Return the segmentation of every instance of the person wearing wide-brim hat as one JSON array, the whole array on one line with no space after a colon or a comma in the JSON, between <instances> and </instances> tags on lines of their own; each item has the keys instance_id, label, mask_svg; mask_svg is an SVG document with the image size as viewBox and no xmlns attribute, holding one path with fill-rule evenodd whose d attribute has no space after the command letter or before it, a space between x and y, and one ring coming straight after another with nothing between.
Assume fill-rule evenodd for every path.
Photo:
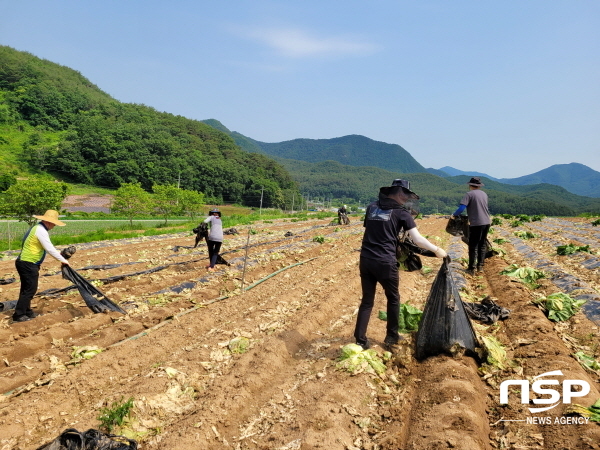
<instances>
[{"instance_id":1,"label":"person wearing wide-brim hat","mask_svg":"<svg viewBox=\"0 0 600 450\"><path fill-rule=\"evenodd\" d=\"M31 300L37 291L38 285L40 267L48 253L63 264L69 265L68 260L64 258L51 242L48 232L56 226L65 226L66 224L59 220L58 212L54 210L48 210L41 216L36 215L32 216L40 221L28 230L24 236L21 251L15 263L16 269L19 274L21 284L19 296L13 316L13 322L22 322L30 320L40 315L31 309Z\"/></svg>"},{"instance_id":2,"label":"person wearing wide-brim hat","mask_svg":"<svg viewBox=\"0 0 600 450\"><path fill-rule=\"evenodd\" d=\"M467 273L472 274L477 270L478 272L483 271L485 258L487 249L487 237L491 223L491 219L488 206L488 195L481 189L484 185L479 177L472 177L467 184L470 190L463 197L458 208L453 214L453 218L458 216L466 209L469 222L469 229L468 248L469 260Z\"/></svg>"},{"instance_id":3,"label":"person wearing wide-brim hat","mask_svg":"<svg viewBox=\"0 0 600 450\"><path fill-rule=\"evenodd\" d=\"M398 261L396 253L400 232L406 232L417 246L434 252L437 257L443 258L447 256L446 252L425 239L418 231L411 213L410 202L419 199L418 195L410 189L410 184L407 180L395 179L390 186L380 187L379 200L367 206L364 222L365 230L361 248L359 268L361 277L362 295L354 335L357 344L366 349L371 346L367 336L367 329L374 303L377 282L382 285L387 299L387 323L384 345L393 352L400 339L399 330L399 310L400 306Z\"/></svg>"}]
</instances>

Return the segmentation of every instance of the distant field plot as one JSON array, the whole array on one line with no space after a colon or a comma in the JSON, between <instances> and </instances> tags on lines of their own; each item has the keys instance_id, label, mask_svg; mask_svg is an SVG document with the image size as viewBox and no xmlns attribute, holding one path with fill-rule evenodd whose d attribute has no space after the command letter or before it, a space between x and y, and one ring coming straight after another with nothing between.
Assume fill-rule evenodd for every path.
<instances>
[{"instance_id":1,"label":"distant field plot","mask_svg":"<svg viewBox=\"0 0 600 450\"><path fill-rule=\"evenodd\" d=\"M63 220L67 225L63 227L55 227L51 232L51 236L75 236L110 229L116 229L131 230L128 219L122 220ZM6 243L10 242L10 249L18 248L21 240L28 227L26 223L22 222L1 220L0 223L0 240ZM133 222L133 230L138 225L140 230L155 227L164 223L164 219L150 219L146 220L137 220ZM189 221L186 219L169 219L169 225L173 225Z\"/></svg>"}]
</instances>

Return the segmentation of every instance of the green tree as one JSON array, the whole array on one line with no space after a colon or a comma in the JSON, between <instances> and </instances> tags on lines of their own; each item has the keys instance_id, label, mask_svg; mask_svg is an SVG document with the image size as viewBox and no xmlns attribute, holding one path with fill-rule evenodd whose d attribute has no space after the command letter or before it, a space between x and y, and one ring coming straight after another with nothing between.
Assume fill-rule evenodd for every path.
<instances>
[{"instance_id":1,"label":"green tree","mask_svg":"<svg viewBox=\"0 0 600 450\"><path fill-rule=\"evenodd\" d=\"M37 179L30 179L28 180L21 180L10 186L2 195L0 199L0 214L16 217L19 221L23 221L32 226L37 221L32 215L43 215L45 211L49 209L60 210L61 203L67 195L68 191L68 185L61 182L49 181Z\"/></svg>"},{"instance_id":2,"label":"green tree","mask_svg":"<svg viewBox=\"0 0 600 450\"><path fill-rule=\"evenodd\" d=\"M141 215L149 213L151 209L151 199L149 194L142 188L140 183L123 183L120 188L116 191L111 208L111 212L118 213L125 215L130 221L130 225L132 225L133 218L138 215Z\"/></svg>"},{"instance_id":3,"label":"green tree","mask_svg":"<svg viewBox=\"0 0 600 450\"><path fill-rule=\"evenodd\" d=\"M179 199L181 190L173 185L161 185L155 184L152 189L154 193L154 205L158 214L165 218L165 226L168 222L168 217L180 213L182 209Z\"/></svg>"},{"instance_id":4,"label":"green tree","mask_svg":"<svg viewBox=\"0 0 600 450\"><path fill-rule=\"evenodd\" d=\"M185 214L190 216L192 220L200 213L204 205L204 194L196 191L181 189L179 195L181 209Z\"/></svg>"},{"instance_id":5,"label":"green tree","mask_svg":"<svg viewBox=\"0 0 600 450\"><path fill-rule=\"evenodd\" d=\"M9 187L13 185L17 182L16 178L12 175L4 173L3 173L1 174L0 175L0 192L2 192L6 191Z\"/></svg>"}]
</instances>

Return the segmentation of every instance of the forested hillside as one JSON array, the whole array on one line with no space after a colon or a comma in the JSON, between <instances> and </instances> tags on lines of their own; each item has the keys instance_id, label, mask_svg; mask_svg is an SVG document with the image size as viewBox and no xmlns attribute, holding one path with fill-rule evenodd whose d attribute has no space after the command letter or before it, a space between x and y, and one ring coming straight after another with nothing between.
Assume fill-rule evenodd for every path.
<instances>
[{"instance_id":1,"label":"forested hillside","mask_svg":"<svg viewBox=\"0 0 600 450\"><path fill-rule=\"evenodd\" d=\"M427 169L427 173L412 173L408 171L392 171L369 165L358 167L330 160L316 162L274 157L280 163L288 170L299 184L302 193L311 198L334 199L342 203L358 203L363 205L376 198L379 187L390 184L391 180L398 178L408 178L421 197L421 208L424 213L450 213L455 210L462 197L467 190L468 176L441 177L437 175L440 171L433 169ZM584 212L600 213L600 201L572 194L561 187L548 184L540 184L525 186L514 186L485 179L486 189L490 197L490 207L493 213L564 215L572 215ZM209 119L204 122L230 135L239 146L250 152L260 151L259 147L262 143L230 130L217 120Z\"/></svg>"},{"instance_id":2,"label":"forested hillside","mask_svg":"<svg viewBox=\"0 0 600 450\"><path fill-rule=\"evenodd\" d=\"M410 180L412 188L421 196L421 210L426 213L449 213L453 212L468 189L467 182L470 177L462 176L444 178L428 173L397 173L373 167L358 167L346 166L334 161L326 161L318 163L310 163L301 161L278 159L293 175L300 185L302 192L312 197L335 198L351 203L358 201L363 205L375 199L380 186L389 185L394 178L404 178ZM484 190L489 194L491 213L566 215L572 215L584 212L600 213L600 201L575 195L558 186L543 184L528 186L512 186L484 179L486 186Z\"/></svg>"},{"instance_id":3,"label":"forested hillside","mask_svg":"<svg viewBox=\"0 0 600 450\"><path fill-rule=\"evenodd\" d=\"M352 135L328 139L298 139L276 143L268 143L252 141L268 155L289 159L311 162L317 162L329 160L352 166L371 166L402 173L426 172L425 168L414 159L405 149L398 145L376 141L361 135Z\"/></svg>"},{"instance_id":4,"label":"forested hillside","mask_svg":"<svg viewBox=\"0 0 600 450\"><path fill-rule=\"evenodd\" d=\"M282 166L264 154L243 152L228 135L201 122L157 111L144 105L122 103L113 99L76 71L5 46L0 46L0 158L5 169L16 175L51 174L63 180L116 188L123 182L139 182L148 190L155 184L174 184L186 189L201 191L209 198L258 206L262 192L264 206L279 206L286 194L297 191L296 183Z\"/></svg>"}]
</instances>

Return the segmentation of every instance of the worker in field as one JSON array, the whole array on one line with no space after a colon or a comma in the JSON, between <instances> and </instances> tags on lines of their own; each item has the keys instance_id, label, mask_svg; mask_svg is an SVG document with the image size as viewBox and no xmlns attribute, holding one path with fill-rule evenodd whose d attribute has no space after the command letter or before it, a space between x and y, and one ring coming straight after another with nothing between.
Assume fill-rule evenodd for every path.
<instances>
[{"instance_id":1,"label":"worker in field","mask_svg":"<svg viewBox=\"0 0 600 450\"><path fill-rule=\"evenodd\" d=\"M347 211L347 205L343 205L343 206L339 208L337 212L338 214L338 224L340 225L344 224L348 224Z\"/></svg>"},{"instance_id":2,"label":"worker in field","mask_svg":"<svg viewBox=\"0 0 600 450\"><path fill-rule=\"evenodd\" d=\"M16 268L19 275L21 284L19 297L16 306L15 311L12 317L13 322L24 322L32 319L40 315L31 309L31 301L37 291L38 285L40 267L44 260L47 252L49 254L64 265L69 265L68 260L63 257L50 241L49 233L56 225L61 226L67 225L58 219L58 212L54 210L47 210L43 216L32 216L41 221L28 230L24 236L21 251L15 263Z\"/></svg>"},{"instance_id":3,"label":"worker in field","mask_svg":"<svg viewBox=\"0 0 600 450\"><path fill-rule=\"evenodd\" d=\"M223 240L223 231L221 217L221 212L217 209L212 209L209 213L208 217L204 220L204 223L210 224L210 228L207 240L207 244L209 255L209 264L206 268L210 271L216 270L215 266L219 257L219 253Z\"/></svg>"},{"instance_id":4,"label":"worker in field","mask_svg":"<svg viewBox=\"0 0 600 450\"><path fill-rule=\"evenodd\" d=\"M411 190L408 180L395 179L390 186L380 187L379 200L368 205L365 215L364 224L365 229L361 249L359 266L362 290L362 298L358 313L354 335L357 344L366 349L371 346L367 336L367 329L373 307L377 283L382 284L387 300L387 326L384 344L391 352L396 351L396 346L401 338L398 331L400 302L399 287L399 273L396 249L399 243L399 234L405 230L417 246L434 252L437 257L443 258L447 256L445 251L431 243L418 232L411 211L417 211L416 202L420 197Z\"/></svg>"},{"instance_id":5,"label":"worker in field","mask_svg":"<svg viewBox=\"0 0 600 450\"><path fill-rule=\"evenodd\" d=\"M469 224L468 253L469 259L467 273L473 275L476 269L479 272L483 271L487 247L486 242L491 223L491 219L488 207L488 195L480 189L484 186L479 177L472 177L468 183L469 187L469 191L463 197L457 210L453 213L452 218L458 217L466 208Z\"/></svg>"}]
</instances>

